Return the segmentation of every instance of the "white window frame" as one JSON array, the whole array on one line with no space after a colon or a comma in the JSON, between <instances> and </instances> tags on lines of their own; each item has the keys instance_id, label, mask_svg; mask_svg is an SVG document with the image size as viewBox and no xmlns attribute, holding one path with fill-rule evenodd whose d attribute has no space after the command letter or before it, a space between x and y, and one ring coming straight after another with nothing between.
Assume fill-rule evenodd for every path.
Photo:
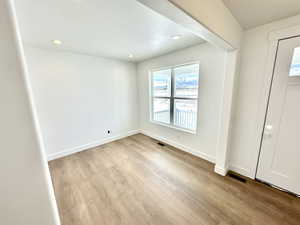
<instances>
[{"instance_id":1,"label":"white window frame","mask_svg":"<svg viewBox=\"0 0 300 225\"><path fill-rule=\"evenodd\" d=\"M162 67L153 69L149 71L149 97L150 107L149 105L150 113L150 122L159 125L167 127L185 132L193 134L196 134L198 129L198 122L199 100L200 84L199 86L200 80L200 62L198 61L193 61L195 62L190 62L182 64L172 65L174 66ZM174 82L175 78L174 70L175 68L184 66L193 65L193 64L197 64L199 65L198 78L198 94L197 98L180 97L176 97L174 96L175 88ZM174 105L175 99L193 100L197 100L197 108L196 125L196 129L194 130L186 129L175 125L173 117L174 117L174 109L175 111ZM153 96L154 91L153 90L153 76L152 76L154 72L164 70L169 70L167 69L171 69L171 96L169 97L158 97ZM153 119L153 99L155 98L161 98L170 99L170 124L162 122L157 121Z\"/></svg>"}]
</instances>

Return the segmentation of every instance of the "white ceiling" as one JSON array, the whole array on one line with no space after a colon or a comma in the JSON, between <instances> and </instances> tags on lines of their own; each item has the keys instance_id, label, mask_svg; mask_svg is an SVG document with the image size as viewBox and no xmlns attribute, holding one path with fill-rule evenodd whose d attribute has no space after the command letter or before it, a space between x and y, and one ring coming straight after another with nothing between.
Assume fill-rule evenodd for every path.
<instances>
[{"instance_id":1,"label":"white ceiling","mask_svg":"<svg viewBox=\"0 0 300 225\"><path fill-rule=\"evenodd\" d=\"M230 10L235 17L240 23L244 28L251 28L271 22L277 20L300 14L300 0L223 0L225 4Z\"/></svg>"},{"instance_id":2,"label":"white ceiling","mask_svg":"<svg viewBox=\"0 0 300 225\"><path fill-rule=\"evenodd\" d=\"M15 0L16 4L17 15L20 26L22 38L26 44L47 48L52 48L93 55L129 60L128 55L134 54L132 61L140 61L203 42L204 41L171 21L142 5L135 0ZM63 45L55 46L50 41L54 39L58 39L62 41ZM183 36L178 40L174 40L169 37L179 34Z\"/></svg>"}]
</instances>

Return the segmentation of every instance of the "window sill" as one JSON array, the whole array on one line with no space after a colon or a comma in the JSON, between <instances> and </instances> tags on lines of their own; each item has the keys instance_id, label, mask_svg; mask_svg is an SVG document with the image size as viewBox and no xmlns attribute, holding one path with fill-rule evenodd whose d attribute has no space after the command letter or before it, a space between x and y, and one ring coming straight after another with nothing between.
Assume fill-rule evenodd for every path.
<instances>
[{"instance_id":1,"label":"window sill","mask_svg":"<svg viewBox=\"0 0 300 225\"><path fill-rule=\"evenodd\" d=\"M154 124L159 125L173 129L181 131L187 133L195 135L197 134L197 131L194 131L186 129L172 125L156 121L152 120L149 121Z\"/></svg>"}]
</instances>

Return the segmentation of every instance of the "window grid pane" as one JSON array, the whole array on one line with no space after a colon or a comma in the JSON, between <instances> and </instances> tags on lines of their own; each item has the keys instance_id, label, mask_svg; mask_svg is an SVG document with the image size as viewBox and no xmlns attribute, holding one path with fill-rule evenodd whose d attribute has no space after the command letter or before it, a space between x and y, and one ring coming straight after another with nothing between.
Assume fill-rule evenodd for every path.
<instances>
[{"instance_id":1,"label":"window grid pane","mask_svg":"<svg viewBox=\"0 0 300 225\"><path fill-rule=\"evenodd\" d=\"M170 99L168 98L153 98L153 120L156 121L164 123L170 124Z\"/></svg>"},{"instance_id":2,"label":"window grid pane","mask_svg":"<svg viewBox=\"0 0 300 225\"><path fill-rule=\"evenodd\" d=\"M174 102L174 125L182 128L195 131L196 130L197 120L197 100L176 99L175 99Z\"/></svg>"},{"instance_id":3,"label":"window grid pane","mask_svg":"<svg viewBox=\"0 0 300 225\"><path fill-rule=\"evenodd\" d=\"M199 64L191 64L193 65L182 66L174 68L175 92L175 97L193 98L197 98L198 96L199 68Z\"/></svg>"},{"instance_id":4,"label":"window grid pane","mask_svg":"<svg viewBox=\"0 0 300 225\"><path fill-rule=\"evenodd\" d=\"M156 97L171 97L171 69L166 69L168 70L155 71L152 76L153 96Z\"/></svg>"}]
</instances>

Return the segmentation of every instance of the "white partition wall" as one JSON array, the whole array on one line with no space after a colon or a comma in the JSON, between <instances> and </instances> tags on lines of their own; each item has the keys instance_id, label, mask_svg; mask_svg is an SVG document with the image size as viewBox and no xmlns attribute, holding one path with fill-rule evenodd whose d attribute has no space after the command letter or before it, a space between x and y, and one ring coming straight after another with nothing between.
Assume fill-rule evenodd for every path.
<instances>
[{"instance_id":1,"label":"white partition wall","mask_svg":"<svg viewBox=\"0 0 300 225\"><path fill-rule=\"evenodd\" d=\"M59 225L59 220L48 169L45 158L41 151L35 127L29 100L27 83L22 64L22 58L20 54L20 43L17 39L15 23L15 18L9 1L3 0L0 3L0 110L0 142L1 146L0 167L0 225Z\"/></svg>"},{"instance_id":2,"label":"white partition wall","mask_svg":"<svg viewBox=\"0 0 300 225\"><path fill-rule=\"evenodd\" d=\"M209 42L191 47L139 63L137 67L140 102L140 128L143 133L171 144L181 149L205 159L211 162L215 162L217 149L219 126L221 119L222 99L224 75L224 65L226 57L226 52L213 46ZM150 121L150 115L149 78L149 71L156 68L164 68L190 62L199 62L200 71L199 76L199 89L197 123L197 132L193 134L176 129L156 124Z\"/></svg>"},{"instance_id":3,"label":"white partition wall","mask_svg":"<svg viewBox=\"0 0 300 225\"><path fill-rule=\"evenodd\" d=\"M64 156L78 151L83 150L136 133L138 129L138 117L136 75L136 67L135 63L101 57L92 56L83 54L75 54L71 52L46 49L25 46L25 55L29 73L28 77L32 86L34 103L37 111L37 117L41 126L41 131L45 145L45 150L49 160Z\"/></svg>"}]
</instances>

